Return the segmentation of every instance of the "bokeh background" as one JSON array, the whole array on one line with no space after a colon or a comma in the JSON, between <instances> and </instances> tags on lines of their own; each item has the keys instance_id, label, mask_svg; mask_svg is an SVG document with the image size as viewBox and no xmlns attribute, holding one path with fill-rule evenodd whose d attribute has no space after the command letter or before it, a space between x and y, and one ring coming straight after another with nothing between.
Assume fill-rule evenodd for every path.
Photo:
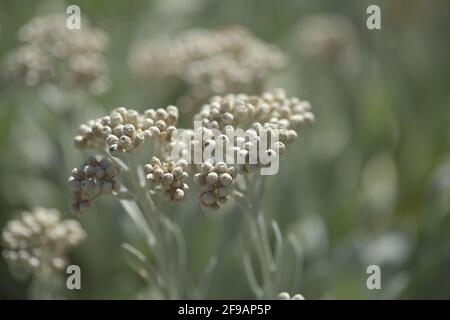
<instances>
[{"instance_id":1,"label":"bokeh background","mask_svg":"<svg viewBox=\"0 0 450 320\"><path fill-rule=\"evenodd\" d=\"M131 44L138 39L176 33L195 27L213 29L235 24L242 25L264 41L277 45L289 58L288 67L270 79L269 88L284 87L289 95L310 101L317 118L316 124L300 132L300 139L283 157L279 174L269 178L263 206L267 215L278 220L283 230L295 233L301 241L303 267L298 289L307 299L450 298L450 116L449 3L445 1L304 1L296 0L276 1L260 0L238 1L177 0L153 1L86 1L71 1L80 6L82 14L90 18L91 24L106 31L111 38L107 56L112 83L110 91L79 111L74 121L63 121L60 115L35 97L33 90L10 82L3 76L0 81L0 227L23 210L37 206L54 207L70 217L67 205L69 194L65 181L71 169L81 161L81 155L75 151L63 159L60 148L65 143L70 147L79 120L123 105L143 111L146 107L173 105L179 96L176 89L155 83L136 81L126 64ZM82 291L66 292L68 298L106 299L135 298L146 284L125 264L120 246L124 241L133 242L134 230L119 204L109 199L101 199L90 212L79 218L89 237L70 254L71 261L82 267ZM210 215L201 211L193 201L178 209L188 238L189 264L192 270L200 269L214 252L220 252L219 263L206 298L252 298L247 285L240 255L245 243L242 239L242 213L236 208ZM56 1L21 1L0 2L0 58L18 45L17 30L35 15L65 11L67 3ZM313 17L329 17L338 14L345 22L345 42L325 48L323 54L311 53L304 38L320 39L336 28L309 28ZM0 258L0 299L26 298L29 281L14 279L4 260ZM382 273L382 290L368 290L366 268L372 264L380 265ZM381 7L382 30L368 30L366 9L372 3Z\"/></svg>"}]
</instances>

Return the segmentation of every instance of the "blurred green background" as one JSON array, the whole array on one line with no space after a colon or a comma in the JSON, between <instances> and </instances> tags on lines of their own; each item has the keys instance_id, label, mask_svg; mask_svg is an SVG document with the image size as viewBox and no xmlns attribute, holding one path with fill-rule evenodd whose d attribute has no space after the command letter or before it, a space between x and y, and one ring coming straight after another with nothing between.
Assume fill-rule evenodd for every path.
<instances>
[{"instance_id":1,"label":"blurred green background","mask_svg":"<svg viewBox=\"0 0 450 320\"><path fill-rule=\"evenodd\" d=\"M166 90L157 83L135 81L126 64L130 47L135 40L200 27L213 29L233 24L242 25L264 41L277 45L289 58L288 67L271 79L270 87L284 87L289 95L310 101L317 118L316 124L300 133L300 138L283 157L279 174L269 178L264 203L265 214L278 220L283 230L295 233L301 240L304 262L299 290L307 299L428 298L450 298L450 114L449 1L302 1L298 0L276 1L261 0L239 1L174 0L156 1L71 1L81 7L81 12L91 20L91 24L106 31L111 38L107 55L113 88L94 102L106 111L122 105L139 109L174 104L179 95L172 87ZM71 169L81 161L81 154L75 151L68 159L61 158L60 141L70 146L79 120L86 120L99 110L83 110L71 127L64 125L58 115L33 96L33 90L11 83L3 76L0 81L0 227L23 210L37 206L54 207L70 217L67 207L69 193L65 181ZM132 226L119 204L109 199L102 199L80 220L89 238L71 253L71 262L82 266L82 291L67 292L68 298L134 298L144 287L143 281L131 272L123 259L120 244L135 237ZM193 270L199 269L213 252L221 252L220 262L211 284L208 298L250 298L251 294L246 282L239 253L243 245L241 232L242 214L237 208L215 214L203 214L193 199L177 211L182 215L188 237L189 263ZM344 62L339 57L343 48L319 59L303 55L299 35L310 15L342 15L352 27L351 58ZM17 30L34 16L57 11L64 12L67 4L57 1L16 1L0 2L0 58L18 45ZM0 258L0 299L26 298L28 282L13 279L4 260ZM368 290L366 268L372 264L380 265L382 272L382 290ZM366 9L372 3L381 7L382 30L368 30Z\"/></svg>"}]
</instances>

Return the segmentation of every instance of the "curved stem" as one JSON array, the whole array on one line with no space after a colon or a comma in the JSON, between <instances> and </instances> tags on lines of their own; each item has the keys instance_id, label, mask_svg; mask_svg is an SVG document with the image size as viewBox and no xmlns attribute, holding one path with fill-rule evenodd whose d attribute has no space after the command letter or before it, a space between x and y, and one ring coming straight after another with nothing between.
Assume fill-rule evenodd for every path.
<instances>
[{"instance_id":1,"label":"curved stem","mask_svg":"<svg viewBox=\"0 0 450 320\"><path fill-rule=\"evenodd\" d=\"M168 240L164 235L162 228L165 228L164 223L153 200L139 175L139 167L138 167L135 154L131 154L129 166L132 183L137 195L136 202L144 213L148 221L155 238L155 240L151 247L154 251L155 258L160 269L164 284L164 290L163 294L166 298L173 299L178 298L178 289L177 284L173 283L173 278L170 272L171 263L169 263L168 248L166 248Z\"/></svg>"}]
</instances>

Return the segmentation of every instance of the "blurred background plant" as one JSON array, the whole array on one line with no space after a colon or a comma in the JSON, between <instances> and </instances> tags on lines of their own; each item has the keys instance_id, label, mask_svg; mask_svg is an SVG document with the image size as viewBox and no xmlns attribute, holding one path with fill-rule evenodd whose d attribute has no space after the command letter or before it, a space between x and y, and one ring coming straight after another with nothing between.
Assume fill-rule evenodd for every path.
<instances>
[{"instance_id":1,"label":"blurred background plant","mask_svg":"<svg viewBox=\"0 0 450 320\"><path fill-rule=\"evenodd\" d=\"M268 221L275 218L284 234L292 233L299 239L297 248L302 258L299 280L283 290L293 296L298 292L307 298L450 298L450 282L447 274L450 264L450 167L449 140L450 98L448 92L449 65L448 20L449 4L445 1L376 1L382 11L382 30L371 31L366 28L366 8L372 1L232 1L180 0L119 2L82 0L69 4L79 4L83 18L89 18L91 25L109 34L109 47L104 52L109 69L110 89L99 96L89 95L88 102L69 116L53 112L45 98L51 96L12 82L6 75L8 69L4 64L0 81L0 227L23 211L38 206L58 208L65 217L69 217L67 202L70 197L66 184L67 172L82 161L81 155L71 149L70 141L82 119L96 118L122 105L145 109L173 104L186 92L155 80L141 81L132 75L127 62L133 46L139 40L176 36L190 29L220 30L232 25L240 25L261 41L276 46L286 57L286 67L267 79L266 88L283 87L291 95L310 101L318 120L313 130L300 131L299 139L303 141L282 160L279 174L268 179L262 205ZM82 291L65 291L67 298L133 298L146 295L146 282L130 271L123 257L122 242L131 242L134 249L143 250L144 245L120 207L99 198L89 214L79 219L89 237L68 254L71 261L83 269ZM240 232L245 219L240 210L228 205L218 214L203 213L194 199L188 199L178 213L186 237L189 256L188 269L199 275L215 253L220 253L214 275L198 297L219 298L243 298L254 297L247 283L241 257L251 244ZM60 1L3 1L0 5L0 55L5 62L11 51L20 46L16 33L34 17L64 12L67 4ZM0 298L25 298L30 283L16 280L8 270L6 262L0 259ZM372 264L380 265L382 272L382 290L368 290L366 268Z\"/></svg>"}]
</instances>

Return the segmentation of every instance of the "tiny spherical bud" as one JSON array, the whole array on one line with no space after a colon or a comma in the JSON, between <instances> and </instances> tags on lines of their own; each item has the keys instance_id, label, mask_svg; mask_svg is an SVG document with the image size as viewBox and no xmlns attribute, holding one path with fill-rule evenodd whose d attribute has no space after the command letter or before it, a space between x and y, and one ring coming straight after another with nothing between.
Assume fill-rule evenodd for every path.
<instances>
[{"instance_id":1,"label":"tiny spherical bud","mask_svg":"<svg viewBox=\"0 0 450 320\"><path fill-rule=\"evenodd\" d=\"M206 176L206 180L208 184L212 185L216 185L218 181L218 174L215 172L211 172Z\"/></svg>"},{"instance_id":2,"label":"tiny spherical bud","mask_svg":"<svg viewBox=\"0 0 450 320\"><path fill-rule=\"evenodd\" d=\"M118 144L119 142L119 138L116 136L112 134L110 134L106 139L107 145L110 146L114 144Z\"/></svg>"},{"instance_id":3,"label":"tiny spherical bud","mask_svg":"<svg viewBox=\"0 0 450 320\"><path fill-rule=\"evenodd\" d=\"M183 169L180 167L175 167L173 170L173 175L177 178L181 178L183 174Z\"/></svg>"},{"instance_id":4,"label":"tiny spherical bud","mask_svg":"<svg viewBox=\"0 0 450 320\"><path fill-rule=\"evenodd\" d=\"M111 115L111 124L114 128L115 127L122 124L123 123L123 119L121 114L117 112L113 112Z\"/></svg>"},{"instance_id":5,"label":"tiny spherical bud","mask_svg":"<svg viewBox=\"0 0 450 320\"><path fill-rule=\"evenodd\" d=\"M143 129L147 129L154 125L154 123L153 119L147 118L145 118L142 123L142 125Z\"/></svg>"},{"instance_id":6,"label":"tiny spherical bud","mask_svg":"<svg viewBox=\"0 0 450 320\"><path fill-rule=\"evenodd\" d=\"M138 147L139 146L143 144L145 140L144 134L142 132L135 134L134 142L134 146Z\"/></svg>"},{"instance_id":7,"label":"tiny spherical bud","mask_svg":"<svg viewBox=\"0 0 450 320\"><path fill-rule=\"evenodd\" d=\"M161 134L161 132L159 128L155 126L151 126L148 130L150 131L152 136L157 136Z\"/></svg>"},{"instance_id":8,"label":"tiny spherical bud","mask_svg":"<svg viewBox=\"0 0 450 320\"><path fill-rule=\"evenodd\" d=\"M219 173L225 173L227 169L227 167L226 163L222 162L217 162L215 165L215 170Z\"/></svg>"},{"instance_id":9,"label":"tiny spherical bud","mask_svg":"<svg viewBox=\"0 0 450 320\"><path fill-rule=\"evenodd\" d=\"M180 166L183 170L187 170L188 168L188 164L187 160L183 159L181 159L177 161L177 166Z\"/></svg>"},{"instance_id":10,"label":"tiny spherical bud","mask_svg":"<svg viewBox=\"0 0 450 320\"><path fill-rule=\"evenodd\" d=\"M123 133L124 125L120 124L113 128L113 134L119 137L123 135Z\"/></svg>"},{"instance_id":11,"label":"tiny spherical bud","mask_svg":"<svg viewBox=\"0 0 450 320\"><path fill-rule=\"evenodd\" d=\"M126 149L131 147L132 146L132 142L129 136L123 135L122 135L119 140L120 140L120 145Z\"/></svg>"},{"instance_id":12,"label":"tiny spherical bud","mask_svg":"<svg viewBox=\"0 0 450 320\"><path fill-rule=\"evenodd\" d=\"M178 189L175 190L173 194L173 199L177 201L179 201L183 199L184 197L184 192L183 190L178 188Z\"/></svg>"},{"instance_id":13,"label":"tiny spherical bud","mask_svg":"<svg viewBox=\"0 0 450 320\"><path fill-rule=\"evenodd\" d=\"M155 126L161 131L162 131L166 128L166 124L164 120L158 120L157 122L156 120Z\"/></svg>"},{"instance_id":14,"label":"tiny spherical bud","mask_svg":"<svg viewBox=\"0 0 450 320\"><path fill-rule=\"evenodd\" d=\"M109 137L107 136L111 135L112 131L111 127L107 126L103 126L101 132L101 136L104 137Z\"/></svg>"},{"instance_id":15,"label":"tiny spherical bud","mask_svg":"<svg viewBox=\"0 0 450 320\"><path fill-rule=\"evenodd\" d=\"M153 156L151 160L150 159L150 163L154 166L159 165L157 166L161 166L161 164L162 164L160 159L154 156Z\"/></svg>"},{"instance_id":16,"label":"tiny spherical bud","mask_svg":"<svg viewBox=\"0 0 450 320\"><path fill-rule=\"evenodd\" d=\"M201 167L201 171L203 174L207 174L213 170L214 168L214 167L211 162L207 161L203 163L202 163Z\"/></svg>"},{"instance_id":17,"label":"tiny spherical bud","mask_svg":"<svg viewBox=\"0 0 450 320\"><path fill-rule=\"evenodd\" d=\"M144 172L147 173L151 173L153 170L153 166L150 164L145 164L144 167Z\"/></svg>"},{"instance_id":18,"label":"tiny spherical bud","mask_svg":"<svg viewBox=\"0 0 450 320\"><path fill-rule=\"evenodd\" d=\"M150 130L145 130L144 129L143 134L145 141L149 140L152 136L152 134Z\"/></svg>"},{"instance_id":19,"label":"tiny spherical bud","mask_svg":"<svg viewBox=\"0 0 450 320\"><path fill-rule=\"evenodd\" d=\"M236 178L237 174L237 170L236 167L232 166L227 169L227 173L233 178Z\"/></svg>"},{"instance_id":20,"label":"tiny spherical bud","mask_svg":"<svg viewBox=\"0 0 450 320\"><path fill-rule=\"evenodd\" d=\"M290 300L290 295L286 292L282 292L278 295L278 299L281 300Z\"/></svg>"},{"instance_id":21,"label":"tiny spherical bud","mask_svg":"<svg viewBox=\"0 0 450 320\"><path fill-rule=\"evenodd\" d=\"M135 136L136 132L134 125L130 124L126 124L123 129L123 134L131 138L132 140Z\"/></svg>"},{"instance_id":22,"label":"tiny spherical bud","mask_svg":"<svg viewBox=\"0 0 450 320\"><path fill-rule=\"evenodd\" d=\"M230 184L233 180L233 179L231 175L227 173L224 173L220 175L219 180L222 185L226 186Z\"/></svg>"},{"instance_id":23,"label":"tiny spherical bud","mask_svg":"<svg viewBox=\"0 0 450 320\"><path fill-rule=\"evenodd\" d=\"M153 175L155 179L159 179L163 176L164 172L162 169L158 168L153 171Z\"/></svg>"},{"instance_id":24,"label":"tiny spherical bud","mask_svg":"<svg viewBox=\"0 0 450 320\"><path fill-rule=\"evenodd\" d=\"M174 180L174 175L173 175L170 173L165 173L162 177L162 184L166 186L170 186Z\"/></svg>"},{"instance_id":25,"label":"tiny spherical bud","mask_svg":"<svg viewBox=\"0 0 450 320\"><path fill-rule=\"evenodd\" d=\"M85 124L83 124L79 126L78 131L81 135L88 135L92 134L92 128L89 126Z\"/></svg>"}]
</instances>

